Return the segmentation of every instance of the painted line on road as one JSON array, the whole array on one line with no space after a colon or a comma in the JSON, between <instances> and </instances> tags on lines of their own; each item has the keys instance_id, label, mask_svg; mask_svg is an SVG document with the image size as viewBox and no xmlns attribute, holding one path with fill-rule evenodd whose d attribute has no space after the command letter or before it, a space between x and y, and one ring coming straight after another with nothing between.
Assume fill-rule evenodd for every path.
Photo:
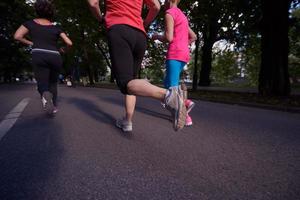
<instances>
[{"instance_id":1,"label":"painted line on road","mask_svg":"<svg viewBox=\"0 0 300 200\"><path fill-rule=\"evenodd\" d=\"M4 119L0 124L0 142L5 135L13 126L19 118L25 108L28 104L30 100L30 98L25 98L20 102L6 115Z\"/></svg>"}]
</instances>

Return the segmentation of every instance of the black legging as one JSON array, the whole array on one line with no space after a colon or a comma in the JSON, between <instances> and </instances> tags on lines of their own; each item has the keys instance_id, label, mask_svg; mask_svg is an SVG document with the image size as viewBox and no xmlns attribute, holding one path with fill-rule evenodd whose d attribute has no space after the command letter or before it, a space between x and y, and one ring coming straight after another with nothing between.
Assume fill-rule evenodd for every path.
<instances>
[{"instance_id":1,"label":"black legging","mask_svg":"<svg viewBox=\"0 0 300 200\"><path fill-rule=\"evenodd\" d=\"M132 80L137 78L137 75L140 69L143 58L145 53L147 42L145 34L141 31L127 25L114 25L109 29L108 34L108 41L110 54L112 65L112 71L116 79L118 87L123 94L128 94L127 87L128 82Z\"/></svg>"},{"instance_id":2,"label":"black legging","mask_svg":"<svg viewBox=\"0 0 300 200\"><path fill-rule=\"evenodd\" d=\"M55 107L57 104L57 88L58 76L62 66L62 59L59 53L44 52L36 51L32 53L32 62L34 69L35 76L37 83L38 91L42 97L44 92L49 91L53 96L53 103Z\"/></svg>"}]
</instances>

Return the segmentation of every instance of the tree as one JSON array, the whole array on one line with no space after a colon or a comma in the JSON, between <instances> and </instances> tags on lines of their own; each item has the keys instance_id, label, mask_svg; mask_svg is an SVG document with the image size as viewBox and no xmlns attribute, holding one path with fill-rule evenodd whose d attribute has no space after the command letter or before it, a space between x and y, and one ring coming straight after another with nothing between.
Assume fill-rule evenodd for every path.
<instances>
[{"instance_id":1,"label":"tree","mask_svg":"<svg viewBox=\"0 0 300 200\"><path fill-rule=\"evenodd\" d=\"M243 36L245 36L257 21L259 10L259 5L258 0L245 0L241 1L237 0L205 0L201 1L185 1L184 5L184 9L188 10L188 15L193 26L199 35L199 39L196 43L196 49L194 53L201 55L201 63L200 79L198 83L198 56L195 56L195 71L193 83L193 89L196 89L197 84L203 86L209 86L211 82L210 78L212 67L213 58L212 50L215 43L220 40L225 40L233 43L242 44ZM201 53L197 52L201 50Z\"/></svg>"},{"instance_id":2,"label":"tree","mask_svg":"<svg viewBox=\"0 0 300 200\"><path fill-rule=\"evenodd\" d=\"M68 56L69 58L66 63L66 67L72 68L75 58L80 58L81 62L80 64L80 68L89 78L90 84L94 84L94 82L98 80L98 74L101 74L101 76L107 72L107 67L110 67L110 63L108 60L108 49L104 30L100 28L99 24L97 22L91 14L88 8L88 5L86 1L74 1L70 2L62 0L56 0L55 2L57 13L57 20L62 26L64 31L70 34L70 36L73 42L74 46ZM66 70L70 72L70 69Z\"/></svg>"},{"instance_id":3,"label":"tree","mask_svg":"<svg viewBox=\"0 0 300 200\"><path fill-rule=\"evenodd\" d=\"M13 35L17 28L28 19L32 18L33 14L32 10L31 10L29 5L24 2L26 1L16 0L12 1L8 0L5 0L0 2L0 55L1 59L0 68L0 79L2 75L5 82L9 82L13 81L11 77L15 77L25 69L31 70L29 59L28 49L21 47L25 47L24 46L14 41Z\"/></svg>"},{"instance_id":4,"label":"tree","mask_svg":"<svg viewBox=\"0 0 300 200\"><path fill-rule=\"evenodd\" d=\"M240 48L241 60L241 67L245 69L244 74L245 78L247 81L248 85L257 87L258 85L259 69L260 71L261 55L260 47L261 42L261 38L257 33L249 34L248 32L248 36L244 38L244 44L242 48Z\"/></svg>"},{"instance_id":5,"label":"tree","mask_svg":"<svg viewBox=\"0 0 300 200\"><path fill-rule=\"evenodd\" d=\"M289 40L288 36L289 30L289 11L292 0L278 1L275 3L270 0L262 0L262 12L263 14L261 24L261 33L262 39L261 46L262 56L260 72L259 77L259 93L263 95L288 96L290 93L290 84L288 68Z\"/></svg>"},{"instance_id":6,"label":"tree","mask_svg":"<svg viewBox=\"0 0 300 200\"><path fill-rule=\"evenodd\" d=\"M292 83L296 83L300 82L298 80L300 77L300 34L299 36L300 28L300 8L298 7L299 8L295 8L292 13L292 23L289 34L290 44L289 64L289 70L292 82Z\"/></svg>"},{"instance_id":7,"label":"tree","mask_svg":"<svg viewBox=\"0 0 300 200\"><path fill-rule=\"evenodd\" d=\"M192 90L195 91L197 90L198 80L198 75L199 71L198 67L199 53L200 40L200 36L198 32L198 30L196 27L197 40L195 42L194 60L193 67L194 68L193 73L193 79Z\"/></svg>"},{"instance_id":8,"label":"tree","mask_svg":"<svg viewBox=\"0 0 300 200\"><path fill-rule=\"evenodd\" d=\"M212 62L213 67L212 74L212 78L216 83L221 84L225 84L230 82L237 78L240 71L238 67L238 57L239 53L234 51L229 48L226 48L226 49L219 52L214 52L213 55L213 64Z\"/></svg>"}]
</instances>

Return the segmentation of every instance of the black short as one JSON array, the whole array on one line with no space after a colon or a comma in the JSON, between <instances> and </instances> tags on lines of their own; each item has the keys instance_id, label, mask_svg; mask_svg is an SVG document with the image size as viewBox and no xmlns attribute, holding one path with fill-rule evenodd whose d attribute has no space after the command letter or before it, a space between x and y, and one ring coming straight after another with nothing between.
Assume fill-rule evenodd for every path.
<instances>
[{"instance_id":1,"label":"black short","mask_svg":"<svg viewBox=\"0 0 300 200\"><path fill-rule=\"evenodd\" d=\"M115 78L116 78L117 84L120 90L124 94L128 94L127 85L131 80L136 79L141 66L142 61L144 56L147 44L146 35L141 31L137 29L130 26L121 24L122 25L115 25L111 27L108 31L108 39L109 49L112 65L112 72Z\"/></svg>"}]
</instances>

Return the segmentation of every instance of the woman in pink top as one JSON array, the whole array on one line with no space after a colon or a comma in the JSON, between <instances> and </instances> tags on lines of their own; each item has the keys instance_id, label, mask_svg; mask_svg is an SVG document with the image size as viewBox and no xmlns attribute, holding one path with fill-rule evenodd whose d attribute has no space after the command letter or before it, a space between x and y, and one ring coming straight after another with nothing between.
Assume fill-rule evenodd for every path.
<instances>
[{"instance_id":1,"label":"woman in pink top","mask_svg":"<svg viewBox=\"0 0 300 200\"><path fill-rule=\"evenodd\" d=\"M164 83L165 88L179 87L180 75L184 67L190 59L189 45L197 39L196 34L190 29L188 19L184 14L177 6L181 0L166 0L165 3L166 14L165 15L165 26L166 30L164 35L154 34L151 39L158 40L162 42L168 42L169 44L166 59L166 73ZM185 103L188 112L190 112L195 104L190 100L186 98ZM192 121L191 117L187 114L186 121L186 126L192 125Z\"/></svg>"}]
</instances>

